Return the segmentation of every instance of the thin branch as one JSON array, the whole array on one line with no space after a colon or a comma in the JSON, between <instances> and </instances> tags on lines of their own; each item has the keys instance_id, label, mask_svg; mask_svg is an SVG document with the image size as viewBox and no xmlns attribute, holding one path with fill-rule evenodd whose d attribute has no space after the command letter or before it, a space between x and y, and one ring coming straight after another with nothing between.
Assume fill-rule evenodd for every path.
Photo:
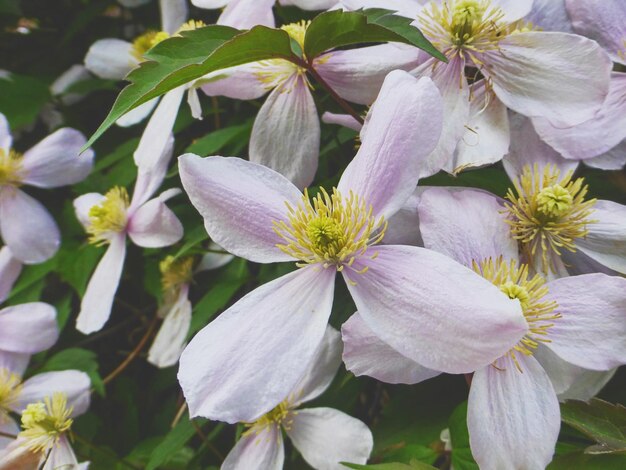
<instances>
[{"instance_id":1,"label":"thin branch","mask_svg":"<svg viewBox=\"0 0 626 470\"><path fill-rule=\"evenodd\" d=\"M196 433L202 440L204 444L209 449L222 461L224 460L224 457L219 451L210 441L196 422L190 419L192 425L195 429Z\"/></svg>"},{"instance_id":2,"label":"thin branch","mask_svg":"<svg viewBox=\"0 0 626 470\"><path fill-rule=\"evenodd\" d=\"M78 442L92 450L108 456L113 458L122 464L126 466L135 470L143 470L144 467L136 465L115 454L115 452L104 449L94 445L86 439L72 432L72 437Z\"/></svg>"},{"instance_id":3,"label":"thin branch","mask_svg":"<svg viewBox=\"0 0 626 470\"><path fill-rule=\"evenodd\" d=\"M12 439L16 439L17 437L17 435L12 435L14 434L7 433L0 431L0 437L2 437Z\"/></svg>"}]
</instances>

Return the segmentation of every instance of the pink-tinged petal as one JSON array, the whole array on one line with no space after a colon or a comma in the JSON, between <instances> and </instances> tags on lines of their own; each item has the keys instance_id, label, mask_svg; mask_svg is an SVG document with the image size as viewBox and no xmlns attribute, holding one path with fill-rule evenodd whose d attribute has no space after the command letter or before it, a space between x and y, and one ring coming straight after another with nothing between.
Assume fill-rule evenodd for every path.
<instances>
[{"instance_id":1,"label":"pink-tinged petal","mask_svg":"<svg viewBox=\"0 0 626 470\"><path fill-rule=\"evenodd\" d=\"M192 306L188 298L188 287L186 284L180 291L178 299L165 314L165 318L156 336L148 353L148 362L160 368L169 367L175 365L178 361L186 344L186 338L191 324L192 312Z\"/></svg>"},{"instance_id":2,"label":"pink-tinged petal","mask_svg":"<svg viewBox=\"0 0 626 470\"><path fill-rule=\"evenodd\" d=\"M595 370L606 370L626 363L626 279L598 273L561 278L547 284L549 291L547 298L554 301L558 304L557 312L562 315L547 332L550 342L545 345L563 359L578 366Z\"/></svg>"},{"instance_id":3,"label":"pink-tinged petal","mask_svg":"<svg viewBox=\"0 0 626 470\"><path fill-rule=\"evenodd\" d=\"M134 158L136 165L140 168L149 169L158 163L160 157L168 146L175 120L183 97L185 93L185 87L181 86L165 94L159 103L151 117L143 133L137 148L134 153Z\"/></svg>"},{"instance_id":4,"label":"pink-tinged petal","mask_svg":"<svg viewBox=\"0 0 626 470\"><path fill-rule=\"evenodd\" d=\"M584 161L585 165L604 170L622 170L626 164L626 140L624 140L614 148L601 155Z\"/></svg>"},{"instance_id":5,"label":"pink-tinged petal","mask_svg":"<svg viewBox=\"0 0 626 470\"><path fill-rule=\"evenodd\" d=\"M624 42L626 38L626 6L622 0L565 0L567 10L571 19L574 30L578 33L596 40L611 56L614 61L626 64L626 46Z\"/></svg>"},{"instance_id":6,"label":"pink-tinged petal","mask_svg":"<svg viewBox=\"0 0 626 470\"><path fill-rule=\"evenodd\" d=\"M98 77L105 79L120 80L124 78L139 62L132 54L132 43L118 39L109 38L96 41L89 49L84 61L87 69Z\"/></svg>"},{"instance_id":7,"label":"pink-tinged petal","mask_svg":"<svg viewBox=\"0 0 626 470\"><path fill-rule=\"evenodd\" d=\"M147 248L158 248L172 245L177 242L182 238L184 230L182 224L175 214L170 210L160 198L156 198L149 201L136 210L129 220L127 229L129 237L136 245Z\"/></svg>"},{"instance_id":8,"label":"pink-tinged petal","mask_svg":"<svg viewBox=\"0 0 626 470\"><path fill-rule=\"evenodd\" d=\"M78 470L79 465L76 456L68 439L65 435L61 435L56 445L52 447L46 460L44 465L41 470L61 470L59 469Z\"/></svg>"},{"instance_id":9,"label":"pink-tinged petal","mask_svg":"<svg viewBox=\"0 0 626 470\"><path fill-rule=\"evenodd\" d=\"M181 355L178 377L192 416L201 416L230 423L241 422L252 422L284 400L299 381L316 352L324 336L333 298L335 271L310 265L259 287L245 296L197 334Z\"/></svg>"},{"instance_id":10,"label":"pink-tinged petal","mask_svg":"<svg viewBox=\"0 0 626 470\"><path fill-rule=\"evenodd\" d=\"M326 10L337 4L337 0L279 0L280 5L292 5L296 6L301 9L308 10Z\"/></svg>"},{"instance_id":11,"label":"pink-tinged petal","mask_svg":"<svg viewBox=\"0 0 626 470\"><path fill-rule=\"evenodd\" d=\"M318 397L329 387L337 372L341 364L342 346L340 333L331 326L327 326L325 334L315 354L301 378L299 382L295 385L290 394L288 399L292 407L296 407L305 402L310 401Z\"/></svg>"},{"instance_id":12,"label":"pink-tinged petal","mask_svg":"<svg viewBox=\"0 0 626 470\"><path fill-rule=\"evenodd\" d=\"M330 408L299 409L294 415L290 426L285 429L291 440L306 462L314 468L320 469L337 470L345 468L340 462L347 462L359 464L365 464L373 448L373 437L368 427L362 422L338 410Z\"/></svg>"},{"instance_id":13,"label":"pink-tinged petal","mask_svg":"<svg viewBox=\"0 0 626 470\"><path fill-rule=\"evenodd\" d=\"M532 9L534 0L491 0L490 5L494 8L500 8L504 14L502 21L509 23L516 21L524 17L530 13Z\"/></svg>"},{"instance_id":14,"label":"pink-tinged petal","mask_svg":"<svg viewBox=\"0 0 626 470\"><path fill-rule=\"evenodd\" d=\"M590 217L595 222L588 225L589 232L585 237L576 240L577 248L592 259L609 268L622 274L626 274L626 206L610 201L599 200L593 207L593 212Z\"/></svg>"},{"instance_id":15,"label":"pink-tinged petal","mask_svg":"<svg viewBox=\"0 0 626 470\"><path fill-rule=\"evenodd\" d=\"M0 432L11 435L15 435L19 434L20 430L19 426L11 417L4 417L0 421ZM4 437L0 435L0 469L6 468L7 469L11 469L11 467L5 466L7 463L5 459L7 455L3 451L8 445L15 441L15 439ZM13 469L17 470L23 468L16 465Z\"/></svg>"},{"instance_id":16,"label":"pink-tinged petal","mask_svg":"<svg viewBox=\"0 0 626 470\"><path fill-rule=\"evenodd\" d=\"M97 193L87 193L76 198L73 202L75 213L78 220L85 229L91 225L89 214L91 208L102 203L105 198L104 195Z\"/></svg>"},{"instance_id":17,"label":"pink-tinged petal","mask_svg":"<svg viewBox=\"0 0 626 470\"><path fill-rule=\"evenodd\" d=\"M10 132L10 128L7 120L5 116L0 112L0 148L7 154L12 145L12 137Z\"/></svg>"},{"instance_id":18,"label":"pink-tinged petal","mask_svg":"<svg viewBox=\"0 0 626 470\"><path fill-rule=\"evenodd\" d=\"M0 232L5 243L11 250L14 257L26 264L34 264L41 263L51 258L57 251L60 244L60 234L57 224L44 206L36 200L20 190L9 187L0 188Z\"/></svg>"},{"instance_id":19,"label":"pink-tinged petal","mask_svg":"<svg viewBox=\"0 0 626 470\"><path fill-rule=\"evenodd\" d=\"M230 254L224 254L216 252L208 252L202 257L200 262L195 270L196 272L212 270L217 269L227 264L234 259L234 256ZM217 251L223 251L223 248L217 244L213 242L209 243L209 249Z\"/></svg>"},{"instance_id":20,"label":"pink-tinged petal","mask_svg":"<svg viewBox=\"0 0 626 470\"><path fill-rule=\"evenodd\" d=\"M162 30L171 35L175 33L187 19L188 11L187 0L159 0L159 6L160 6Z\"/></svg>"},{"instance_id":21,"label":"pink-tinged petal","mask_svg":"<svg viewBox=\"0 0 626 470\"><path fill-rule=\"evenodd\" d=\"M528 166L532 168L536 165L541 169L547 165L556 166L563 175L570 171L574 171L578 166L578 162L564 159L551 147L542 141L537 134L532 124L531 120L520 115L515 115L511 117L511 143L509 153L504 157L503 161L504 167L508 175L511 180L516 180L523 172L524 167Z\"/></svg>"},{"instance_id":22,"label":"pink-tinged petal","mask_svg":"<svg viewBox=\"0 0 626 470\"><path fill-rule=\"evenodd\" d=\"M498 51L486 53L481 57L485 64L482 70L487 78L491 79L494 91L501 101L514 111L530 117L544 117L560 127L576 125L593 118L602 105L608 93L612 63L607 55L596 42L577 35L555 32L542 32L532 31L513 34L508 36L500 42Z\"/></svg>"},{"instance_id":23,"label":"pink-tinged petal","mask_svg":"<svg viewBox=\"0 0 626 470\"><path fill-rule=\"evenodd\" d=\"M382 243L392 245L399 245L424 246L419 227L419 219L418 208L420 197L425 187L418 187L405 203L388 221L388 226Z\"/></svg>"},{"instance_id":24,"label":"pink-tinged petal","mask_svg":"<svg viewBox=\"0 0 626 470\"><path fill-rule=\"evenodd\" d=\"M560 412L557 398L549 378L538 362L533 358L518 354L517 358L521 372L508 355L497 362L497 368L490 365L479 370L474 374L468 401L468 414L467 419L472 453L480 468L486 470L514 469L535 470L543 470L552 459L560 427Z\"/></svg>"},{"instance_id":25,"label":"pink-tinged petal","mask_svg":"<svg viewBox=\"0 0 626 470\"><path fill-rule=\"evenodd\" d=\"M95 270L89 282L81 303L81 309L76 322L76 329L85 334L89 334L100 330L109 318L115 294L119 285L126 253L126 238L122 233L112 238L110 244Z\"/></svg>"},{"instance_id":26,"label":"pink-tinged petal","mask_svg":"<svg viewBox=\"0 0 626 470\"><path fill-rule=\"evenodd\" d=\"M566 9L565 0L534 0L531 12L523 19L545 31L555 31L569 33L574 33L570 18Z\"/></svg>"},{"instance_id":27,"label":"pink-tinged petal","mask_svg":"<svg viewBox=\"0 0 626 470\"><path fill-rule=\"evenodd\" d=\"M133 214L136 210L147 202L151 198L161 185L166 175L169 163L173 154L174 144L174 137L170 135L159 156L148 164L139 166L132 198L128 211L129 214Z\"/></svg>"},{"instance_id":28,"label":"pink-tinged petal","mask_svg":"<svg viewBox=\"0 0 626 470\"><path fill-rule=\"evenodd\" d=\"M23 438L9 440L4 450L0 444L0 470L40 470L42 462L41 453L34 453L28 448L27 441Z\"/></svg>"},{"instance_id":29,"label":"pink-tinged petal","mask_svg":"<svg viewBox=\"0 0 626 470\"><path fill-rule=\"evenodd\" d=\"M21 273L22 267L22 263L11 255L12 254L9 248L5 246L0 249L0 303L4 302L8 296L15 282Z\"/></svg>"},{"instance_id":30,"label":"pink-tinged petal","mask_svg":"<svg viewBox=\"0 0 626 470\"><path fill-rule=\"evenodd\" d=\"M383 341L370 329L357 312L350 317L348 321L343 324L341 330L344 344L343 359L347 369L357 376L367 375L385 383L398 384L415 384L436 376L441 373L424 367L412 360L404 356Z\"/></svg>"},{"instance_id":31,"label":"pink-tinged petal","mask_svg":"<svg viewBox=\"0 0 626 470\"><path fill-rule=\"evenodd\" d=\"M348 286L361 317L380 338L400 353L426 367L449 373L468 373L492 362L504 354L520 340L528 330L519 302L509 299L497 287L474 272L449 258L434 251L416 247L389 245L373 247L367 255L379 254L375 259L359 258L353 265L357 271L369 267L364 274L350 274L348 270L343 271L344 277L348 277Z\"/></svg>"},{"instance_id":32,"label":"pink-tinged petal","mask_svg":"<svg viewBox=\"0 0 626 470\"><path fill-rule=\"evenodd\" d=\"M41 302L32 302L4 308L0 312L0 349L7 352L33 354L49 349L55 344L59 336L59 332L56 320L56 309L51 305Z\"/></svg>"},{"instance_id":33,"label":"pink-tinged petal","mask_svg":"<svg viewBox=\"0 0 626 470\"><path fill-rule=\"evenodd\" d=\"M262 78L265 73L270 74L273 67L272 63L262 63L254 62L220 70L209 74L204 77L198 82L202 84L200 88L209 96L223 96L235 99L246 100L258 99L267 93L272 87L267 84Z\"/></svg>"},{"instance_id":34,"label":"pink-tinged petal","mask_svg":"<svg viewBox=\"0 0 626 470\"><path fill-rule=\"evenodd\" d=\"M239 29L249 29L257 25L262 25L273 28L275 24L272 7L276 0L230 0L222 13L218 19L217 24L229 26Z\"/></svg>"},{"instance_id":35,"label":"pink-tinged petal","mask_svg":"<svg viewBox=\"0 0 626 470\"><path fill-rule=\"evenodd\" d=\"M281 430L277 425L272 425L260 430L253 430L248 434L244 434L226 457L219 470L282 470L284 462L284 447Z\"/></svg>"},{"instance_id":36,"label":"pink-tinged petal","mask_svg":"<svg viewBox=\"0 0 626 470\"><path fill-rule=\"evenodd\" d=\"M51 188L74 184L83 180L89 175L93 166L94 152L90 149L79 155L81 147L86 143L86 139L81 132L70 128L63 128L51 134L25 153L23 159L23 169L25 173L24 184L45 188Z\"/></svg>"},{"instance_id":37,"label":"pink-tinged petal","mask_svg":"<svg viewBox=\"0 0 626 470\"><path fill-rule=\"evenodd\" d=\"M150 115L158 103L161 98L154 98L142 104L128 112L121 117L116 121L116 125L123 127L129 127L138 123L142 121Z\"/></svg>"},{"instance_id":38,"label":"pink-tinged petal","mask_svg":"<svg viewBox=\"0 0 626 470\"><path fill-rule=\"evenodd\" d=\"M482 191L468 189L466 190L452 191L442 188L428 188L422 193L418 208L421 233L425 248L437 251L468 267L472 267L472 262L480 262L489 259L495 260L502 256L505 260L518 260L518 242L510 236L510 227L506 224L502 206L496 197Z\"/></svg>"},{"instance_id":39,"label":"pink-tinged petal","mask_svg":"<svg viewBox=\"0 0 626 470\"><path fill-rule=\"evenodd\" d=\"M284 175L299 188L307 187L314 179L318 164L320 140L320 125L316 107L305 77L299 74L295 74L272 91L259 111L254 123L250 140L249 151L250 161L264 165Z\"/></svg>"},{"instance_id":40,"label":"pink-tinged petal","mask_svg":"<svg viewBox=\"0 0 626 470\"><path fill-rule=\"evenodd\" d=\"M363 125L352 116L347 114L339 114L328 112L324 112L321 118L322 122L329 124L333 124L341 126L346 127L355 131L360 132L363 126Z\"/></svg>"},{"instance_id":41,"label":"pink-tinged petal","mask_svg":"<svg viewBox=\"0 0 626 470\"><path fill-rule=\"evenodd\" d=\"M202 158L192 154L187 154L179 157L179 168L181 180L184 188L194 206L204 218L205 227L212 240L233 254L256 262L267 263L294 260L289 256L283 253L275 246L283 241L273 230L273 222L285 220L287 212L285 202L295 208L301 200L302 196L298 189L282 175L263 166L235 158L212 157Z\"/></svg>"},{"instance_id":42,"label":"pink-tinged petal","mask_svg":"<svg viewBox=\"0 0 626 470\"><path fill-rule=\"evenodd\" d=\"M217 9L225 7L229 2L229 0L191 0L192 4L197 7L207 9Z\"/></svg>"},{"instance_id":43,"label":"pink-tinged petal","mask_svg":"<svg viewBox=\"0 0 626 470\"><path fill-rule=\"evenodd\" d=\"M454 174L467 169L485 166L500 161L509 150L510 138L510 132L507 108L493 93L485 91L484 80L478 84L474 84L468 122L464 127L464 134L458 142L454 156L443 169L448 172Z\"/></svg>"},{"instance_id":44,"label":"pink-tinged petal","mask_svg":"<svg viewBox=\"0 0 626 470\"><path fill-rule=\"evenodd\" d=\"M558 395L559 401L571 400L569 399L588 401L599 393L615 375L617 368L609 371L595 371L580 369L583 371L577 378L571 387L565 392Z\"/></svg>"},{"instance_id":45,"label":"pink-tinged petal","mask_svg":"<svg viewBox=\"0 0 626 470\"><path fill-rule=\"evenodd\" d=\"M342 194L347 195L352 192L362 198L365 203L372 206L374 215L389 217L399 210L415 189L427 157L435 148L441 132L443 107L441 97L436 87L429 78L416 79L405 71L394 71L387 76L377 100L371 110L366 132L362 137L362 144L358 152L341 177L338 188Z\"/></svg>"},{"instance_id":46,"label":"pink-tinged petal","mask_svg":"<svg viewBox=\"0 0 626 470\"><path fill-rule=\"evenodd\" d=\"M619 144L622 140L626 139L626 73L613 72L609 94L598 114L592 119L577 126L566 128L553 127L547 119L539 118L532 119L537 132L542 139L561 154L565 158L577 160L598 156L607 152Z\"/></svg>"},{"instance_id":47,"label":"pink-tinged petal","mask_svg":"<svg viewBox=\"0 0 626 470\"><path fill-rule=\"evenodd\" d=\"M63 371L45 372L34 376L25 381L22 386L22 390L19 396L18 404L13 409L17 412L21 412L29 404L42 401L47 397L52 397L54 393L64 393L67 397L68 407L73 407L72 416L75 417L85 413L89 407L90 401L90 391L91 381L86 373L76 370L65 370Z\"/></svg>"},{"instance_id":48,"label":"pink-tinged petal","mask_svg":"<svg viewBox=\"0 0 626 470\"><path fill-rule=\"evenodd\" d=\"M322 55L314 60L314 67L324 81L344 99L359 104L368 105L374 102L388 73L394 70L411 70L419 65L419 56L416 48L410 46L398 45L389 43L384 44L348 50L333 51Z\"/></svg>"},{"instance_id":49,"label":"pink-tinged petal","mask_svg":"<svg viewBox=\"0 0 626 470\"><path fill-rule=\"evenodd\" d=\"M30 360L31 354L11 353L0 350L0 369L4 368L9 370L14 373L23 376L28 366Z\"/></svg>"}]
</instances>

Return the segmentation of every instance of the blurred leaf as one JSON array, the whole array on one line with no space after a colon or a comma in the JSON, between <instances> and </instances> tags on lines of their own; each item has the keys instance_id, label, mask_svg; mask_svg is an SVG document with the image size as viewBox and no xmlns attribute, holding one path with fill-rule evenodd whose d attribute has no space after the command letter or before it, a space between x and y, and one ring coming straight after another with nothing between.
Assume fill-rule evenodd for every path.
<instances>
[{"instance_id":1,"label":"blurred leaf","mask_svg":"<svg viewBox=\"0 0 626 470\"><path fill-rule=\"evenodd\" d=\"M5 115L13 131L23 126L33 123L36 119L44 105L52 98L47 84L36 78L22 75L11 74L8 78L0 77L0 112Z\"/></svg>"},{"instance_id":2,"label":"blurred leaf","mask_svg":"<svg viewBox=\"0 0 626 470\"><path fill-rule=\"evenodd\" d=\"M589 403L573 400L569 400L561 405L561 415L562 421L573 427L598 443L601 447L592 448L588 453L599 453L626 452L626 406L612 404L597 398L592 398Z\"/></svg>"},{"instance_id":3,"label":"blurred leaf","mask_svg":"<svg viewBox=\"0 0 626 470\"><path fill-rule=\"evenodd\" d=\"M166 463L177 454L194 435L196 431L193 422L186 417L183 417L173 430L171 430L154 450L151 454L145 470L153 470L159 468ZM200 426L206 422L206 420L200 419L196 419L196 424Z\"/></svg>"},{"instance_id":4,"label":"blurred leaf","mask_svg":"<svg viewBox=\"0 0 626 470\"><path fill-rule=\"evenodd\" d=\"M244 124L228 127L214 131L195 141L187 147L186 152L194 153L201 156L208 156L214 154L230 143L236 141L248 141L250 136L253 121L250 120Z\"/></svg>"},{"instance_id":5,"label":"blurred leaf","mask_svg":"<svg viewBox=\"0 0 626 470\"><path fill-rule=\"evenodd\" d=\"M452 450L451 452L452 462L452 466L457 470L478 470L478 466L473 458L470 447L469 434L467 426L467 412L468 402L462 402L453 412L449 420L449 427Z\"/></svg>"},{"instance_id":6,"label":"blurred leaf","mask_svg":"<svg viewBox=\"0 0 626 470\"><path fill-rule=\"evenodd\" d=\"M321 14L312 20L311 24L307 29L304 44L304 50L307 58L311 60L326 51L342 46L366 43L387 42L398 42L415 46L443 61L447 62L446 58L426 39L419 29L410 24L415 20L392 14L391 10L377 9L368 9L359 11L349 11L335 10Z\"/></svg>"},{"instance_id":7,"label":"blurred leaf","mask_svg":"<svg viewBox=\"0 0 626 470\"><path fill-rule=\"evenodd\" d=\"M62 351L52 356L42 367L38 372L55 371L60 371L72 369L83 371L90 377L93 388L103 397L105 393L104 384L98 370L99 368L97 360L97 356L94 352L80 348L71 348Z\"/></svg>"},{"instance_id":8,"label":"blurred leaf","mask_svg":"<svg viewBox=\"0 0 626 470\"><path fill-rule=\"evenodd\" d=\"M354 464L342 462L342 465L346 466L346 467L358 470L430 470L435 469L435 467L416 460L412 460L409 464L401 463L388 463L368 465L364 465Z\"/></svg>"},{"instance_id":9,"label":"blurred leaf","mask_svg":"<svg viewBox=\"0 0 626 470\"><path fill-rule=\"evenodd\" d=\"M588 455L582 452L576 452L556 457L548 466L546 470L623 470L626 466L626 457L619 455L604 455L600 456Z\"/></svg>"},{"instance_id":10,"label":"blurred leaf","mask_svg":"<svg viewBox=\"0 0 626 470\"><path fill-rule=\"evenodd\" d=\"M96 266L103 255L104 249L85 244L81 246L73 245L66 247L59 252L59 262L57 271L63 281L71 285L80 297L84 295L88 282Z\"/></svg>"},{"instance_id":11,"label":"blurred leaf","mask_svg":"<svg viewBox=\"0 0 626 470\"><path fill-rule=\"evenodd\" d=\"M57 268L58 264L58 258L56 256L41 264L24 266L21 274L18 280L14 286L7 300L12 304L18 300L18 296L23 293L28 294L27 290L32 291L34 290L34 286L39 282L49 273ZM23 296L19 298L23 299Z\"/></svg>"}]
</instances>

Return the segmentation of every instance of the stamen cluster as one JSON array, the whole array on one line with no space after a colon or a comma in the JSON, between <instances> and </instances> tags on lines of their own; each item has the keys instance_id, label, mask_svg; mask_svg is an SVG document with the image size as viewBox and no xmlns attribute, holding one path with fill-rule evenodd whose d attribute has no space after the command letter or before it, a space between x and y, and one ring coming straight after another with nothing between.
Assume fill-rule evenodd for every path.
<instances>
[{"instance_id":1,"label":"stamen cluster","mask_svg":"<svg viewBox=\"0 0 626 470\"><path fill-rule=\"evenodd\" d=\"M193 257L186 257L177 259L173 256L168 256L160 262L159 266L161 273L162 286L164 291L174 290L178 289L181 285L191 281L193 268Z\"/></svg>"},{"instance_id":2,"label":"stamen cluster","mask_svg":"<svg viewBox=\"0 0 626 470\"><path fill-rule=\"evenodd\" d=\"M17 402L22 389L21 382L21 377L18 375L5 368L0 368L0 423L5 422L8 416L9 411Z\"/></svg>"},{"instance_id":3,"label":"stamen cluster","mask_svg":"<svg viewBox=\"0 0 626 470\"><path fill-rule=\"evenodd\" d=\"M19 186L22 180L24 175L21 174L23 156L11 149L7 153L4 149L0 148L0 186L5 185Z\"/></svg>"},{"instance_id":4,"label":"stamen cluster","mask_svg":"<svg viewBox=\"0 0 626 470\"><path fill-rule=\"evenodd\" d=\"M298 411L291 411L291 406L287 399L280 403L280 404L253 423L246 424L249 429L243 433L247 435L254 433L258 435L264 430L273 426L279 427L281 426L288 430L290 429L293 423L293 417Z\"/></svg>"},{"instance_id":5,"label":"stamen cluster","mask_svg":"<svg viewBox=\"0 0 626 470\"><path fill-rule=\"evenodd\" d=\"M73 408L67 406L67 398L65 394L60 393L56 393L51 397L46 397L43 402L29 404L26 409L22 414L22 425L23 431L18 436L27 440L25 444L32 452L45 452L53 446L58 440L62 434L70 430L73 422L72 418L70 418Z\"/></svg>"},{"instance_id":6,"label":"stamen cluster","mask_svg":"<svg viewBox=\"0 0 626 470\"><path fill-rule=\"evenodd\" d=\"M148 31L136 38L133 42L131 54L140 62L144 60L144 54L159 43L171 37L166 31ZM191 20L182 25L174 35L179 35L180 32L194 30L206 26L203 21Z\"/></svg>"},{"instance_id":7,"label":"stamen cluster","mask_svg":"<svg viewBox=\"0 0 626 470\"><path fill-rule=\"evenodd\" d=\"M86 229L89 235L89 243L99 246L110 242L110 234L122 232L126 228L127 220L127 210L130 204L128 194L125 188L116 186L107 192L103 201L99 204L92 207L89 212L89 219L90 223Z\"/></svg>"}]
</instances>

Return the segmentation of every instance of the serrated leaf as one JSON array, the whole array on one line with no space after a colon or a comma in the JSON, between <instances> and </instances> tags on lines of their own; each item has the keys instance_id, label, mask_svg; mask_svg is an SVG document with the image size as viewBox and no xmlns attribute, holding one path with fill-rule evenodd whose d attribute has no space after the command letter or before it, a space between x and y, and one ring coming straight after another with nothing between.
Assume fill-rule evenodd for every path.
<instances>
[{"instance_id":1,"label":"serrated leaf","mask_svg":"<svg viewBox=\"0 0 626 470\"><path fill-rule=\"evenodd\" d=\"M594 398L588 403L580 401L570 400L561 405L561 415L562 421L578 430L601 445L606 454L610 449L614 452L626 452L626 407L619 404L615 405L600 399Z\"/></svg>"},{"instance_id":2,"label":"serrated leaf","mask_svg":"<svg viewBox=\"0 0 626 470\"><path fill-rule=\"evenodd\" d=\"M310 60L324 52L338 47L365 43L388 42L397 42L412 45L443 61L447 61L444 55L435 48L424 36L419 29L411 25L412 19L392 14L390 10L378 9L365 10L348 12L340 10L335 10L321 14L313 19L306 32L304 44L305 55Z\"/></svg>"},{"instance_id":3,"label":"serrated leaf","mask_svg":"<svg viewBox=\"0 0 626 470\"><path fill-rule=\"evenodd\" d=\"M122 90L105 120L83 148L88 148L120 117L134 108L179 86L190 82L214 71L234 66L266 59L279 58L288 60L297 56L292 52L290 37L285 31L261 26L256 26L250 30L243 32L227 26L213 25L195 30L182 32L182 36L175 36L160 43L144 55L148 60L132 71L127 78L132 83Z\"/></svg>"}]
</instances>

